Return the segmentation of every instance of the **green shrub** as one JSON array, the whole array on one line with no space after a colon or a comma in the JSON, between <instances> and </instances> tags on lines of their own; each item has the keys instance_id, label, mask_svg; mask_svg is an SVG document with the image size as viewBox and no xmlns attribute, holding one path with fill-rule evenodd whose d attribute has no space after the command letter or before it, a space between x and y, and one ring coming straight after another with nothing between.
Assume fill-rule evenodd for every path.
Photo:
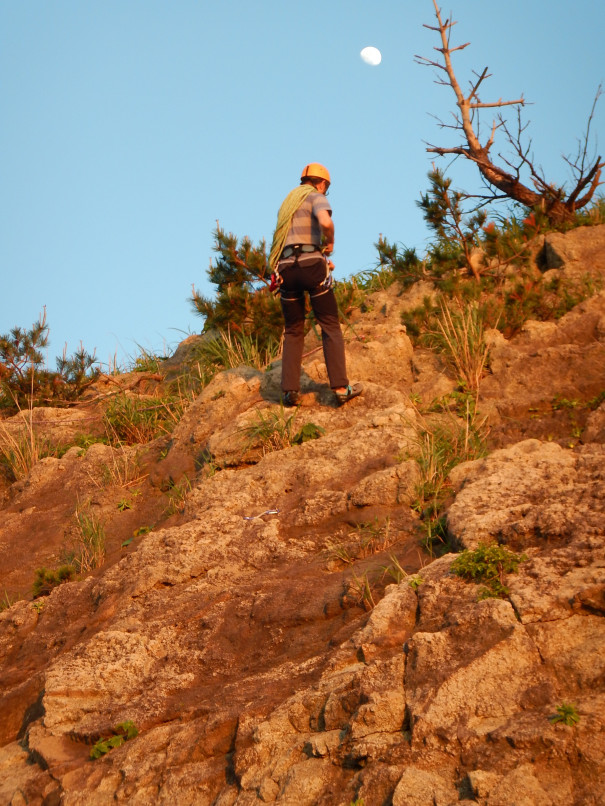
<instances>
[{"instance_id":1,"label":"green shrub","mask_svg":"<svg viewBox=\"0 0 605 806\"><path fill-rule=\"evenodd\" d=\"M90 754L90 759L95 760L106 754L117 747L122 746L125 742L135 738L138 734L138 730L134 722L129 720L118 724L113 730L113 735L107 738L98 740L92 748Z\"/></svg>"},{"instance_id":2,"label":"green shrub","mask_svg":"<svg viewBox=\"0 0 605 806\"><path fill-rule=\"evenodd\" d=\"M526 555L517 555L498 545L480 543L475 550L465 550L455 559L451 566L451 571L465 580L477 583L483 583L484 587L479 592L478 599L491 598L505 598L510 593L504 582L504 576L509 573L516 573L520 563L527 560Z\"/></svg>"},{"instance_id":3,"label":"green shrub","mask_svg":"<svg viewBox=\"0 0 605 806\"><path fill-rule=\"evenodd\" d=\"M73 579L76 573L75 568L71 565L64 565L55 570L50 570L43 567L36 570L36 574L33 586L33 594L35 598L49 595L54 588Z\"/></svg>"}]
</instances>

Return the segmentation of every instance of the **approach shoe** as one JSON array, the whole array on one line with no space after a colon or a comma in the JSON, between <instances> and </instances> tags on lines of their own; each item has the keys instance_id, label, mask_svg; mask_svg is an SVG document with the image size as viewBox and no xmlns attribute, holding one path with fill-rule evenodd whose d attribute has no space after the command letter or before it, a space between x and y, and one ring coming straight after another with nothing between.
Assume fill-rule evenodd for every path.
<instances>
[{"instance_id":1,"label":"approach shoe","mask_svg":"<svg viewBox=\"0 0 605 806\"><path fill-rule=\"evenodd\" d=\"M344 392L335 392L336 397L339 405L343 405L350 400L362 394L363 390L363 384L359 382L352 385L348 385Z\"/></svg>"},{"instance_id":2,"label":"approach shoe","mask_svg":"<svg viewBox=\"0 0 605 806\"><path fill-rule=\"evenodd\" d=\"M283 402L284 406L290 407L294 407L300 404L300 395L298 391L288 391L283 394Z\"/></svg>"}]
</instances>

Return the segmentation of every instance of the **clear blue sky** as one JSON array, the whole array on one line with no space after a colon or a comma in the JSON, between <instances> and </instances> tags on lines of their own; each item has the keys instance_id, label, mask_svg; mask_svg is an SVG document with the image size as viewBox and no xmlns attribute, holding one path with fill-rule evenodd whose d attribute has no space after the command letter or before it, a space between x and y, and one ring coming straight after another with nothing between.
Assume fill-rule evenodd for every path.
<instances>
[{"instance_id":1,"label":"clear blue sky","mask_svg":"<svg viewBox=\"0 0 605 806\"><path fill-rule=\"evenodd\" d=\"M431 56L438 39L422 23L434 24L432 0L307 0L304 4L281 0L43 0L0 0L0 334L16 325L30 326L45 305L50 327L49 366L66 345L71 354L81 343L105 363L137 355L137 345L158 352L172 350L187 332L199 332L203 323L188 304L192 283L208 295L214 292L207 279L215 221L238 235L270 240L278 207L308 161L322 161L332 173L330 197L335 213L337 279L374 266L378 233L424 253L428 234L415 202L426 187L430 160L423 141L454 145L453 132L439 129L430 113L447 118L454 105L451 91L434 83L433 70L414 64L414 54ZM562 183L569 176L560 155L575 153L599 83L605 80L603 53L605 4L596 0L507 0L452 0L455 42L472 42L455 60L462 84L488 65L493 76L484 86L482 101L525 96L536 158L550 180ZM598 106L592 130L605 154L605 96ZM384 60L377 68L364 64L358 53L367 44L380 48ZM450 172L455 182L471 190L475 175L455 165Z\"/></svg>"}]
</instances>

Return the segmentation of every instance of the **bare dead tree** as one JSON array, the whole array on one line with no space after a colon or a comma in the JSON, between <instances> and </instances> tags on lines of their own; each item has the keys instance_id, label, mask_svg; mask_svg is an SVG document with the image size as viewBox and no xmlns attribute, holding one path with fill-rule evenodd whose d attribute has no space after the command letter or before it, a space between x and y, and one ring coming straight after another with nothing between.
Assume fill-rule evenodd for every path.
<instances>
[{"instance_id":1,"label":"bare dead tree","mask_svg":"<svg viewBox=\"0 0 605 806\"><path fill-rule=\"evenodd\" d=\"M478 95L484 81L490 77L487 67L471 81L467 95L462 91L452 65L452 54L469 46L469 42L454 47L450 45L451 31L456 22L448 19L443 20L437 0L433 0L437 22L436 26L427 25L423 26L440 34L441 46L433 48L442 55L439 61L416 55L416 63L437 68L445 74L445 78L438 78L437 83L450 86L455 95L457 110L453 124L440 123L443 128L451 128L462 133L465 144L451 147L429 145L426 151L443 156L448 154L462 156L476 164L484 180L498 199L497 192L529 208L540 209L552 223L559 224L572 219L575 211L588 204L600 183L601 171L605 164L598 155L594 160L588 158L588 143L595 106L602 90L599 86L589 118L584 139L580 141L575 159L564 158L571 169L575 186L567 195L564 188L547 182L540 170L536 167L530 154L531 144L523 146L522 136L526 128L522 123L520 110L526 102L523 96L515 100L500 100L484 103ZM509 106L517 107L517 130L513 133L501 111L493 119L488 140L483 145L479 138L479 112L485 109L501 109ZM498 129L503 131L515 155L515 163L511 162L499 155L505 167L495 163L490 154ZM522 182L521 177L523 171L528 171L533 188Z\"/></svg>"}]
</instances>

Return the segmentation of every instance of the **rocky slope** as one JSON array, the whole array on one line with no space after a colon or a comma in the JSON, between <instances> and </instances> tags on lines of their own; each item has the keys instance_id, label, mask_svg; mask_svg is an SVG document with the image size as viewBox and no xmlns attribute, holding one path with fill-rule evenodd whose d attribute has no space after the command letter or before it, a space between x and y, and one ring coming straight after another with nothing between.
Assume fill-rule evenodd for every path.
<instances>
[{"instance_id":1,"label":"rocky slope","mask_svg":"<svg viewBox=\"0 0 605 806\"><path fill-rule=\"evenodd\" d=\"M279 363L264 373L243 367L217 375L187 410L169 439L121 451L99 444L42 460L25 480L4 484L0 526L1 588L13 595L29 591L36 567L54 567L73 527L73 510L84 501L105 522L109 541L105 565L79 581L62 584L41 600L22 599L0 613L0 803L15 804L193 804L239 806L264 803L339 806L362 800L366 806L482 803L486 806L605 804L605 403L590 405L605 389L605 291L605 226L547 237L564 264L550 273L592 272L596 293L556 323L530 322L510 341L492 331L489 370L480 387L480 403L491 429L489 456L454 467L446 516L451 543L461 550L494 541L527 557L507 578L508 597L479 599L479 587L452 573L453 552L436 559L421 548L419 516L413 506L421 473L416 457L430 402L455 390L455 378L435 353L413 348L400 317L432 290L423 283L402 295L397 287L373 295L369 311L356 313L347 332L350 375L365 382L366 393L341 409L333 405L318 344L309 335L301 408L292 414L297 429L309 423L325 430L320 438L272 452L243 434L262 417L279 419ZM68 441L75 433L99 427L100 404L91 400L72 411L38 411L39 427ZM138 736L96 760L90 760L91 745L128 719L137 724ZM554 720L563 705L573 706L574 724ZM188 481L177 507L173 491ZM393 574L395 562L408 576Z\"/></svg>"}]
</instances>

